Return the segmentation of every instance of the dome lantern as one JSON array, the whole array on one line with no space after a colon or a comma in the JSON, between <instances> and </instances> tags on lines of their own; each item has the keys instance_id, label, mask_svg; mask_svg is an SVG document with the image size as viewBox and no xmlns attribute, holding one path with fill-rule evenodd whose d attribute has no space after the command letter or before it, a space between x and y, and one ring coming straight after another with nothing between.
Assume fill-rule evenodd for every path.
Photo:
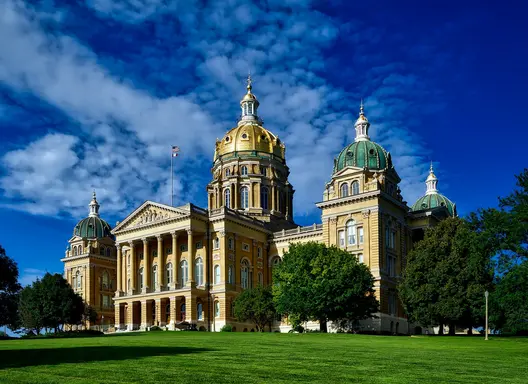
<instances>
[{"instance_id":1,"label":"dome lantern","mask_svg":"<svg viewBox=\"0 0 528 384\"><path fill-rule=\"evenodd\" d=\"M260 119L258 118L257 111L259 104L258 100L252 92L252 82L251 75L248 75L247 82L247 87L246 85L247 92L242 99L240 103L242 111L240 123L244 123L247 121L253 121L260 122Z\"/></svg>"},{"instance_id":2,"label":"dome lantern","mask_svg":"<svg viewBox=\"0 0 528 384\"><path fill-rule=\"evenodd\" d=\"M434 174L432 161L431 160L430 171L430 172L426 180L426 184L427 188L426 191L426 195L435 194L433 193L438 193L437 187L438 181L438 180L435 174Z\"/></svg>"},{"instance_id":3,"label":"dome lantern","mask_svg":"<svg viewBox=\"0 0 528 384\"><path fill-rule=\"evenodd\" d=\"M441 207L444 207L448 212L450 216L457 216L456 205L452 202L445 196L440 193L437 188L438 180L435 174L434 174L432 162L431 162L429 174L425 182L427 187L425 195L419 198L411 207L411 211L415 212L420 211L429 210Z\"/></svg>"},{"instance_id":4,"label":"dome lantern","mask_svg":"<svg viewBox=\"0 0 528 384\"><path fill-rule=\"evenodd\" d=\"M96 198L96 194L95 189L93 192L92 199L89 205L89 217L99 217L99 210L100 206Z\"/></svg>"},{"instance_id":5,"label":"dome lantern","mask_svg":"<svg viewBox=\"0 0 528 384\"><path fill-rule=\"evenodd\" d=\"M100 205L97 201L95 191L93 191L92 199L89 205L89 215L85 218L78 222L74 228L73 235L79 237L83 238L96 239L107 237L113 237L111 233L111 228L109 224L104 220L99 217L99 209Z\"/></svg>"},{"instance_id":6,"label":"dome lantern","mask_svg":"<svg viewBox=\"0 0 528 384\"><path fill-rule=\"evenodd\" d=\"M362 100L361 100L359 116L354 125L355 126L356 134L355 140L356 142L361 141L366 141L370 140L369 135L368 137L368 132L370 125L370 124L367 118L364 113L364 105Z\"/></svg>"}]
</instances>

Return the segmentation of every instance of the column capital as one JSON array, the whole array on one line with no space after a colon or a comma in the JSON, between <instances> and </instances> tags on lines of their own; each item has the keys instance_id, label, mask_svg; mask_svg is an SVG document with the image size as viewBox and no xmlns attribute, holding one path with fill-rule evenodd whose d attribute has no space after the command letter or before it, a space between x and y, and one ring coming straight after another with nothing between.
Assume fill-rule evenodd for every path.
<instances>
[{"instance_id":1,"label":"column capital","mask_svg":"<svg viewBox=\"0 0 528 384\"><path fill-rule=\"evenodd\" d=\"M253 239L252 240L253 246L257 246L258 243L257 240Z\"/></svg>"},{"instance_id":2,"label":"column capital","mask_svg":"<svg viewBox=\"0 0 528 384\"><path fill-rule=\"evenodd\" d=\"M130 240L128 241L129 247L133 248L136 240L134 239L135 240Z\"/></svg>"},{"instance_id":3,"label":"column capital","mask_svg":"<svg viewBox=\"0 0 528 384\"><path fill-rule=\"evenodd\" d=\"M158 241L159 242L163 240L163 236L161 235L156 235L156 237Z\"/></svg>"},{"instance_id":4,"label":"column capital","mask_svg":"<svg viewBox=\"0 0 528 384\"><path fill-rule=\"evenodd\" d=\"M120 251L121 251L122 245L123 244L118 243L115 245L117 250Z\"/></svg>"},{"instance_id":5,"label":"column capital","mask_svg":"<svg viewBox=\"0 0 528 384\"><path fill-rule=\"evenodd\" d=\"M222 230L223 231L219 231L218 234L220 237L224 237L226 236L226 232Z\"/></svg>"},{"instance_id":6,"label":"column capital","mask_svg":"<svg viewBox=\"0 0 528 384\"><path fill-rule=\"evenodd\" d=\"M146 238L141 238L141 239L143 243L143 244L147 244L148 243L148 239Z\"/></svg>"},{"instance_id":7,"label":"column capital","mask_svg":"<svg viewBox=\"0 0 528 384\"><path fill-rule=\"evenodd\" d=\"M193 235L193 230L189 228L189 229L186 230L188 235Z\"/></svg>"},{"instance_id":8,"label":"column capital","mask_svg":"<svg viewBox=\"0 0 528 384\"><path fill-rule=\"evenodd\" d=\"M176 231L171 231L170 234L171 234L173 238L177 238L178 236L178 232Z\"/></svg>"}]
</instances>

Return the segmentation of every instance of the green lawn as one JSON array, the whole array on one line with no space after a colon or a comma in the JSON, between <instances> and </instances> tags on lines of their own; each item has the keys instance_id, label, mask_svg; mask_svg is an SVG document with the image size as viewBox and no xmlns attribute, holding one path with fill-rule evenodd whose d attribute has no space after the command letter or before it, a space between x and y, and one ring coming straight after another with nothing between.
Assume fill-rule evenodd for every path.
<instances>
[{"instance_id":1,"label":"green lawn","mask_svg":"<svg viewBox=\"0 0 528 384\"><path fill-rule=\"evenodd\" d=\"M0 342L0 383L116 383L149 382L174 383L290 383L294 382L353 383L528 383L528 338L492 338L487 342L480 338L454 337L390 337L335 334L219 333L185 332L151 332L91 338L71 339L10 340Z\"/></svg>"}]
</instances>

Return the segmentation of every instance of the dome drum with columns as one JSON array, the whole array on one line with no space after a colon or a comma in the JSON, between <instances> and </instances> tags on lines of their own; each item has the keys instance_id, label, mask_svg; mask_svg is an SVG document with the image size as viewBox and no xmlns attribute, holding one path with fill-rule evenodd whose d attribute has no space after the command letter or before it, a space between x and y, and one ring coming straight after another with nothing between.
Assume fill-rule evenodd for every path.
<instances>
[{"instance_id":1,"label":"dome drum with columns","mask_svg":"<svg viewBox=\"0 0 528 384\"><path fill-rule=\"evenodd\" d=\"M112 229L99 215L99 205L94 195L90 207L90 215L76 225L64 262L66 278L90 305L96 306L118 331L145 329L155 325L171 330L180 329L191 323L199 329L218 331L225 325L231 325L234 331L250 331L254 325L238 321L233 312L233 303L239 293L258 284L269 285L273 283L273 270L291 244L314 241L341 248L369 268L375 279L374 291L381 305L377 317L359 322L363 330L411 334L415 325L408 322L397 294L398 285L405 267L408 252L423 235L425 228L433 226L446 217L456 215L455 205L437 191L437 179L431 168L425 194L410 209L403 199L399 185L401 181L388 151L368 137L370 125L361 102L359 116L354 125L356 135L354 142L345 146L335 159L330 181L323 186L323 200L315 205L321 210L321 223L302 227L293 222L293 202L294 190L288 179L290 174L286 161L285 146L278 137L266 128L258 115L259 102L252 92L251 78L247 78L247 91L240 103L242 113L237 125L216 142L210 182L207 186L207 210L189 203L179 208L146 200ZM292 327L285 318L272 324L273 330L287 331ZM318 328L318 324L309 322L305 326L310 329ZM109 305L109 295L114 296Z\"/></svg>"}]
</instances>

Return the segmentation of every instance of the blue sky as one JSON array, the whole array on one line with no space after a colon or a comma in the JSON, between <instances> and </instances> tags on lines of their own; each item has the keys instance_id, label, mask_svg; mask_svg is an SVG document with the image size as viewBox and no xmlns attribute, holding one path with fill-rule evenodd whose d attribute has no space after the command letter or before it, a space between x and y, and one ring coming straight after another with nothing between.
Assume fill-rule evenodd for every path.
<instances>
[{"instance_id":1,"label":"blue sky","mask_svg":"<svg viewBox=\"0 0 528 384\"><path fill-rule=\"evenodd\" d=\"M0 11L0 243L18 262L24 284L46 271L62 271L61 259L76 222L87 214L92 189L96 188L103 216L112 226L145 200L169 202L169 145L179 145L183 153L176 161L176 202L206 206L205 186L208 182L215 140L236 123L246 75L250 69L265 126L284 140L294 188L296 221L304 226L320 220L315 203L321 199L324 183L329 180L334 157L353 137L360 99L364 98L366 113L371 122L371 137L390 151L402 181L403 196L411 205L424 191L429 160L434 161L440 190L456 203L461 215L480 207L496 205L497 197L513 189L515 176L527 165L526 90L528 83L526 42L528 29L522 18L528 7L520 1L483 1L478 3L441 1L424 2L271 0L252 2L236 0L216 1L141 0L33 1L3 0Z\"/></svg>"}]
</instances>

